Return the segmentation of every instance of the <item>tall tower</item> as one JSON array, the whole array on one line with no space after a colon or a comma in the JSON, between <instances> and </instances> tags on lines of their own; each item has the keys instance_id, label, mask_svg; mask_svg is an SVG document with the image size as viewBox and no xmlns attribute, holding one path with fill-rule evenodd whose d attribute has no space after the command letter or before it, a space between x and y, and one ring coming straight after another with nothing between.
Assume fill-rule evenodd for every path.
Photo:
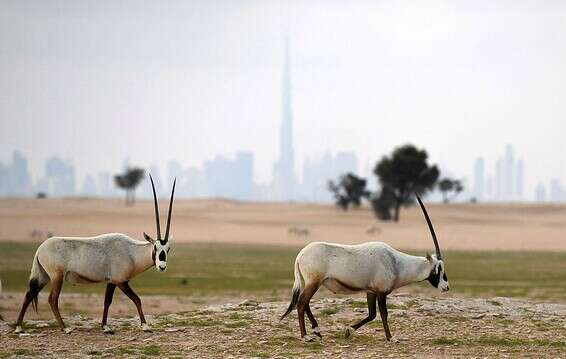
<instances>
[{"instance_id":1,"label":"tall tower","mask_svg":"<svg viewBox=\"0 0 566 359\"><path fill-rule=\"evenodd\" d=\"M474 196L479 200L484 200L484 186L485 182L484 177L484 160L482 157L478 157L475 162L474 169Z\"/></svg>"},{"instance_id":2,"label":"tall tower","mask_svg":"<svg viewBox=\"0 0 566 359\"><path fill-rule=\"evenodd\" d=\"M294 160L293 133L291 94L290 45L288 35L285 38L285 47L283 71L282 86L282 119L280 131L280 144L279 159L275 164L273 170L273 185L274 195L276 200L290 200L294 198L295 187Z\"/></svg>"}]
</instances>

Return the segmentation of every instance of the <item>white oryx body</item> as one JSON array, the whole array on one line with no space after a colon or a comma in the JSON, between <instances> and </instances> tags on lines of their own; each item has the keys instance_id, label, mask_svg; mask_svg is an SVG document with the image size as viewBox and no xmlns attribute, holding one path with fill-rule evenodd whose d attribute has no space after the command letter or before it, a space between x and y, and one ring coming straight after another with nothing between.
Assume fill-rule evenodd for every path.
<instances>
[{"instance_id":1,"label":"white oryx body","mask_svg":"<svg viewBox=\"0 0 566 359\"><path fill-rule=\"evenodd\" d=\"M357 245L347 245L319 242L314 242L303 248L297 256L295 264L295 280L302 278L307 283L317 281L334 293L370 292L379 293L388 293L405 285L427 279L432 271L434 264L425 258L409 255L398 251L383 242L370 242ZM303 287L304 283L296 283L295 284Z\"/></svg>"},{"instance_id":2,"label":"white oryx body","mask_svg":"<svg viewBox=\"0 0 566 359\"><path fill-rule=\"evenodd\" d=\"M153 193L157 232L157 239L153 239L144 232L144 241L136 240L123 234L115 233L104 234L96 237L52 237L43 242L38 248L33 260L29 281L29 289L26 294L16 324L16 333L21 332L23 319L30 302L37 309L38 293L51 281L52 286L49 298L49 303L60 328L69 334L73 329L66 328L59 311L58 304L58 299L64 282L75 284L80 283L85 284L107 282L102 321L102 327L105 333L112 333L112 329L107 324L108 311L111 304L115 288L120 288L136 305L140 318L142 330L149 331L142 309L141 301L129 285L129 281L135 276L154 266L161 272L165 271L167 266L167 258L170 247L170 239L169 235L173 201L176 180L173 184L169 206L165 236L161 237L158 206L154 183L150 175Z\"/></svg>"},{"instance_id":3,"label":"white oryx body","mask_svg":"<svg viewBox=\"0 0 566 359\"><path fill-rule=\"evenodd\" d=\"M119 233L111 233L92 237L50 237L38 247L32 266L31 278L46 274L50 279L61 273L65 281L73 284L80 283L86 284L91 283L107 282L117 284L128 281L138 274L150 268L154 265L152 257L153 246L150 242L136 240Z\"/></svg>"},{"instance_id":4,"label":"white oryx body","mask_svg":"<svg viewBox=\"0 0 566 359\"><path fill-rule=\"evenodd\" d=\"M317 322L310 309L309 302L322 285L334 293L345 293L366 292L369 312L368 317L347 328L346 337L359 328L376 317L376 301L378 303L387 341L391 338L387 320L386 296L394 290L409 284L426 280L443 292L449 290L448 282L435 233L425 208L417 194L418 200L430 230L437 253L433 256L419 257L403 253L382 242L370 242L357 245L347 245L319 242L312 243L303 248L296 257L294 271L295 278L291 302L281 318L282 319L297 307L301 337L307 340L313 340L306 335L304 317L306 313L312 325L313 333L321 337Z\"/></svg>"}]
</instances>

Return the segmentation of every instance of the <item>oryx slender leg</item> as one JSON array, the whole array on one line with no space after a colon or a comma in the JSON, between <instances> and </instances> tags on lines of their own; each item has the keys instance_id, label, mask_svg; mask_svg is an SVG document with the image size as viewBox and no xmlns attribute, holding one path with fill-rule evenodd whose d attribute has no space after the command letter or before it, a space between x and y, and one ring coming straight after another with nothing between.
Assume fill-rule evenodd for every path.
<instances>
[{"instance_id":1,"label":"oryx slender leg","mask_svg":"<svg viewBox=\"0 0 566 359\"><path fill-rule=\"evenodd\" d=\"M387 321L388 315L386 303L386 294L379 294L377 298L381 317L386 337L388 341L391 339L391 335Z\"/></svg>"},{"instance_id":2,"label":"oryx slender leg","mask_svg":"<svg viewBox=\"0 0 566 359\"><path fill-rule=\"evenodd\" d=\"M305 311L310 322L313 330L313 333L319 337L322 338L322 336L318 328L318 324L310 308L310 301L306 306Z\"/></svg>"},{"instance_id":3,"label":"oryx slender leg","mask_svg":"<svg viewBox=\"0 0 566 359\"><path fill-rule=\"evenodd\" d=\"M298 304L297 306L299 323L301 334L302 339L306 336L306 332L304 316L306 308L308 305L313 295L315 294L319 287L318 283L312 283L307 285L303 291L300 295Z\"/></svg>"},{"instance_id":4,"label":"oryx slender leg","mask_svg":"<svg viewBox=\"0 0 566 359\"><path fill-rule=\"evenodd\" d=\"M113 296L116 286L116 285L112 283L108 283L106 289L103 314L102 321L101 325L104 331L111 334L112 330L108 327L107 326L107 321L108 311L110 306L112 302Z\"/></svg>"},{"instance_id":5,"label":"oryx slender leg","mask_svg":"<svg viewBox=\"0 0 566 359\"><path fill-rule=\"evenodd\" d=\"M59 274L52 278L52 286L50 294L48 300L53 313L61 329L61 330L65 330L65 325L62 319L58 306L58 301L60 293L62 288L63 282L63 275Z\"/></svg>"},{"instance_id":6,"label":"oryx slender leg","mask_svg":"<svg viewBox=\"0 0 566 359\"><path fill-rule=\"evenodd\" d=\"M38 294L43 288L46 284L39 284L39 282L37 288L30 284L30 289L27 291L18 317L16 323L16 328L20 328L21 331L21 325L23 321L26 312L29 305L35 299L33 298L37 298Z\"/></svg>"},{"instance_id":7,"label":"oryx slender leg","mask_svg":"<svg viewBox=\"0 0 566 359\"><path fill-rule=\"evenodd\" d=\"M24 301L22 305L22 307L16 322L16 327L20 327L23 321L25 313L27 309L33 298L33 297L30 291L28 291L25 296Z\"/></svg>"},{"instance_id":8,"label":"oryx slender leg","mask_svg":"<svg viewBox=\"0 0 566 359\"><path fill-rule=\"evenodd\" d=\"M377 311L376 308L376 302L377 296L373 293L367 293L368 315L368 316L352 326L355 330L359 329L360 327L373 320L376 318Z\"/></svg>"},{"instance_id":9,"label":"oryx slender leg","mask_svg":"<svg viewBox=\"0 0 566 359\"><path fill-rule=\"evenodd\" d=\"M141 301L140 299L135 293L129 285L128 282L124 282L117 285L122 291L125 294L131 299L136 306L140 319L142 327L145 330L149 330L149 328L146 328L147 326L145 318L142 310Z\"/></svg>"}]
</instances>

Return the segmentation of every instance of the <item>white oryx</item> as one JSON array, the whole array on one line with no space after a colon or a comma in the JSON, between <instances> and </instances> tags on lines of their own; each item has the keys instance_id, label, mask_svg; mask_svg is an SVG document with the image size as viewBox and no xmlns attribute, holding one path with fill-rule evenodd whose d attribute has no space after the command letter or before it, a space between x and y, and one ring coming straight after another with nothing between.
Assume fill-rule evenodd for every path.
<instances>
[{"instance_id":1,"label":"white oryx","mask_svg":"<svg viewBox=\"0 0 566 359\"><path fill-rule=\"evenodd\" d=\"M436 250L436 255L423 257L409 255L398 251L383 242L371 242L358 245L344 245L320 242L311 243L302 249L296 258L294 270L295 279L292 294L292 300L286 312L282 315L281 320L296 307L298 311L298 318L302 338L310 342L314 337L308 337L306 333L304 315L306 313L311 323L314 334L321 337L317 322L312 313L309 304L311 298L322 285L334 293L345 293L366 292L369 313L368 317L346 329L346 338L356 330L376 317L376 303L377 301L387 341L391 339L387 318L386 296L394 290L409 284L427 280L435 287L444 292L450 290L437 239L431 222L422 201L417 194L417 198L429 227Z\"/></svg>"},{"instance_id":2,"label":"white oryx","mask_svg":"<svg viewBox=\"0 0 566 359\"><path fill-rule=\"evenodd\" d=\"M133 277L154 266L162 273L166 270L168 253L170 248L170 239L169 234L176 179L173 183L169 206L165 236L161 239L158 205L154 184L150 174L153 193L157 230L157 240L153 239L144 232L145 241L140 241L118 233L104 234L99 236L86 238L72 237L52 237L43 242L37 249L32 265L29 283L29 289L25 296L23 304L17 320L15 332L22 332L22 322L27 308L31 302L37 312L38 293L51 280L52 287L49 297L49 303L60 328L67 333L71 332L73 328L66 328L59 311L58 304L59 295L64 281L74 284L79 283L85 284L107 282L102 321L102 329L107 333L112 333L112 329L107 324L107 318L108 312L116 286L122 290L136 305L140 318L142 331L150 331L142 310L140 298L135 294L128 283Z\"/></svg>"}]
</instances>

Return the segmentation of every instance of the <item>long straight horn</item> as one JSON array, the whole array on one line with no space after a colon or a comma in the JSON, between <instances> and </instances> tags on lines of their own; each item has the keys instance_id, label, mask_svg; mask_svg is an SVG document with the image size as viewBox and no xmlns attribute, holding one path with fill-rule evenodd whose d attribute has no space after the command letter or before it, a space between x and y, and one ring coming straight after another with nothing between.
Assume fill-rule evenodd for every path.
<instances>
[{"instance_id":1,"label":"long straight horn","mask_svg":"<svg viewBox=\"0 0 566 359\"><path fill-rule=\"evenodd\" d=\"M176 182L176 178L175 177L174 181L171 194L168 212L167 222L165 236L164 240L167 241L169 237L170 224L172 211L174 194Z\"/></svg>"},{"instance_id":2,"label":"long straight horn","mask_svg":"<svg viewBox=\"0 0 566 359\"><path fill-rule=\"evenodd\" d=\"M439 246L435 232L432 224L426 209L421 199L417 193L415 191L415 194L419 203L427 223L432 236L433 241L435 246L437 259L441 260L441 254Z\"/></svg>"},{"instance_id":3,"label":"long straight horn","mask_svg":"<svg viewBox=\"0 0 566 359\"><path fill-rule=\"evenodd\" d=\"M159 211L157 198L154 183L151 174L149 174L150 179L152 187L154 202L155 212L157 231L157 239L161 239L160 226L160 224Z\"/></svg>"}]
</instances>

